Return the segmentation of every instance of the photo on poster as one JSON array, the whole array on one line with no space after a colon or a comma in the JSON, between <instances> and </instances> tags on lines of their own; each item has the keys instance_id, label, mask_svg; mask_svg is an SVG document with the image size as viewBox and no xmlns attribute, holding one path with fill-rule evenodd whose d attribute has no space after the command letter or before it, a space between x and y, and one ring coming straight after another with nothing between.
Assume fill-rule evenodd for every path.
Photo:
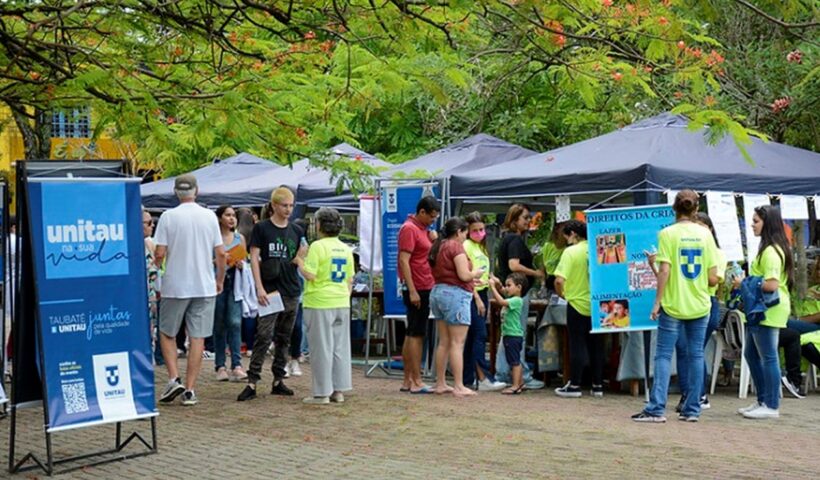
<instances>
[{"instance_id":1,"label":"photo on poster","mask_svg":"<svg viewBox=\"0 0 820 480\"><path fill-rule=\"evenodd\" d=\"M626 259L626 239L623 233L615 234L604 234L596 236L597 256L597 264L616 264L625 263Z\"/></svg>"},{"instance_id":2,"label":"photo on poster","mask_svg":"<svg viewBox=\"0 0 820 480\"><path fill-rule=\"evenodd\" d=\"M649 261L633 261L628 263L628 285L630 291L651 290L655 290L657 287L657 279L648 262Z\"/></svg>"},{"instance_id":3,"label":"photo on poster","mask_svg":"<svg viewBox=\"0 0 820 480\"><path fill-rule=\"evenodd\" d=\"M600 324L602 329L620 329L629 328L630 324L629 300L625 299L615 299L617 300L603 301L599 302L599 310Z\"/></svg>"}]
</instances>

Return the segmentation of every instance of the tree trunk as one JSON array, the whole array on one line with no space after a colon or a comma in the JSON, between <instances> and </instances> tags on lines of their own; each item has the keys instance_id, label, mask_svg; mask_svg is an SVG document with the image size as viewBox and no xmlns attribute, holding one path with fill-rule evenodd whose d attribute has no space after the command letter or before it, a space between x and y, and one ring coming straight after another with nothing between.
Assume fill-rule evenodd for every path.
<instances>
[{"instance_id":1,"label":"tree trunk","mask_svg":"<svg viewBox=\"0 0 820 480\"><path fill-rule=\"evenodd\" d=\"M47 113L38 108L33 109L35 114L31 115L24 105L16 103L12 104L8 104L12 112L15 123L23 138L24 146L24 154L25 160L47 160L50 158L51 145L51 120Z\"/></svg>"}]
</instances>

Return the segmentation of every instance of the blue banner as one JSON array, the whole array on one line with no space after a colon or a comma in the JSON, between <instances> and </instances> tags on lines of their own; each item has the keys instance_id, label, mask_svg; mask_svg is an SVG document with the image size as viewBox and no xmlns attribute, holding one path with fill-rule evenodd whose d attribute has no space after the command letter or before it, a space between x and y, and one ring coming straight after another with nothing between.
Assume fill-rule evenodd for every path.
<instances>
[{"instance_id":1,"label":"blue banner","mask_svg":"<svg viewBox=\"0 0 820 480\"><path fill-rule=\"evenodd\" d=\"M395 185L382 187L380 192L382 220L381 225L382 230L381 234L382 244L383 266L384 311L386 315L405 315L406 312L402 297L402 285L398 278L398 236L400 228L410 214L414 214L419 201L423 196L434 195L438 198L438 188L434 188L429 185Z\"/></svg>"},{"instance_id":2,"label":"blue banner","mask_svg":"<svg viewBox=\"0 0 820 480\"><path fill-rule=\"evenodd\" d=\"M657 280L649 265L645 252L656 252L658 232L663 228L675 222L675 215L669 205L656 205L586 211L589 252L589 262L592 316L592 332L597 333L607 332L648 330L657 328L657 323L649 318L655 298Z\"/></svg>"},{"instance_id":3,"label":"blue banner","mask_svg":"<svg viewBox=\"0 0 820 480\"><path fill-rule=\"evenodd\" d=\"M50 431L156 416L149 320L147 306L147 287L139 183L126 180L43 180L29 180L28 185L39 326L42 341L39 367L46 389Z\"/></svg>"}]
</instances>

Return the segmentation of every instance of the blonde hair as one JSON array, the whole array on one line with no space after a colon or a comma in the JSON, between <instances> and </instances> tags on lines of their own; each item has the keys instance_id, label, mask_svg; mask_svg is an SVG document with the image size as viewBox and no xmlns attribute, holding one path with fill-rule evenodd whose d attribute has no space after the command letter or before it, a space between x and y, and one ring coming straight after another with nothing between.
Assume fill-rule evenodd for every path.
<instances>
[{"instance_id":1,"label":"blonde hair","mask_svg":"<svg viewBox=\"0 0 820 480\"><path fill-rule=\"evenodd\" d=\"M277 188L273 191L269 200L273 203L281 204L284 200L289 200L293 201L295 198L293 192L287 187L283 185Z\"/></svg>"}]
</instances>

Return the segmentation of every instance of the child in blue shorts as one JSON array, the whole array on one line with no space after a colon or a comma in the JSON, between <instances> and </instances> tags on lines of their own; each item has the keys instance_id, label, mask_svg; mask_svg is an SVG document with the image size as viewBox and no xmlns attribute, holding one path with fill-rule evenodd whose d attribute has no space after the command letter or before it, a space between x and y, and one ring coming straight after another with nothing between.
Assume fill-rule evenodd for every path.
<instances>
[{"instance_id":1,"label":"child in blue shorts","mask_svg":"<svg viewBox=\"0 0 820 480\"><path fill-rule=\"evenodd\" d=\"M523 304L522 293L527 287L527 277L520 273L514 272L507 277L503 287L497 277L493 276L490 285L493 296L498 304L503 306L501 331L506 360L510 367L512 382L512 386L503 390L502 394L521 394L525 388L522 376L522 366L520 362L520 357L523 346L523 339L524 333L521 326L520 319ZM507 296L506 298L499 293L498 288L502 288Z\"/></svg>"}]
</instances>

